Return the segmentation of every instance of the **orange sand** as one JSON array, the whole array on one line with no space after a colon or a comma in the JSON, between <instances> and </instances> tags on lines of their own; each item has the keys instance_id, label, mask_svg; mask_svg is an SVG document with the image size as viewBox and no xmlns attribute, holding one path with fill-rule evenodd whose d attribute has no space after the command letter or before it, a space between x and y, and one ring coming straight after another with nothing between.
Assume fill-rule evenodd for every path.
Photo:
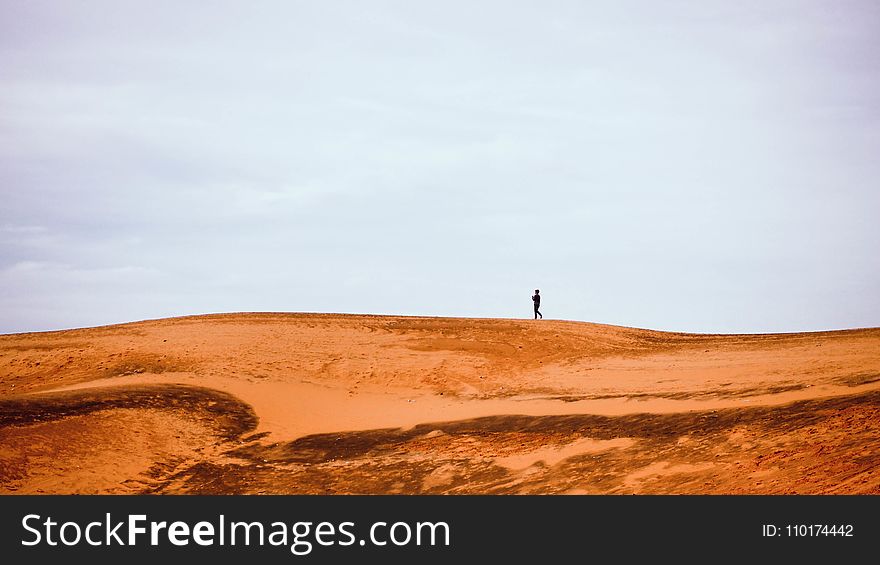
<instances>
[{"instance_id":1,"label":"orange sand","mask_svg":"<svg viewBox=\"0 0 880 565\"><path fill-rule=\"evenodd\" d=\"M669 333L575 322L288 314L231 314L168 319L80 330L0 336L0 492L93 493L563 493L880 493L880 329L773 335L700 335Z\"/></svg>"}]
</instances>

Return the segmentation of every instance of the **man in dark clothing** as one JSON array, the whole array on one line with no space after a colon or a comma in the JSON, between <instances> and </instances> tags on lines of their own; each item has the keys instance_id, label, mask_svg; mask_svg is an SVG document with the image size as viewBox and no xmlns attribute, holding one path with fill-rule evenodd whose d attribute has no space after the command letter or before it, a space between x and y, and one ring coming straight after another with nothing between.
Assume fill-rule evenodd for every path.
<instances>
[{"instance_id":1,"label":"man in dark clothing","mask_svg":"<svg viewBox=\"0 0 880 565\"><path fill-rule=\"evenodd\" d=\"M534 305L534 309L535 319L538 319L539 315L542 319L543 317L539 310L541 298L538 289L535 289L535 293L532 298Z\"/></svg>"}]
</instances>

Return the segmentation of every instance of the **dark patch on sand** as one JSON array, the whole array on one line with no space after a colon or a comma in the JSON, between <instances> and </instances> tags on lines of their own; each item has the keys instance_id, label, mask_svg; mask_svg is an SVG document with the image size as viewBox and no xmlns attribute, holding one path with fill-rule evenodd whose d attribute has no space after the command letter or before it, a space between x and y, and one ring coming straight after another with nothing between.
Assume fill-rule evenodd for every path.
<instances>
[{"instance_id":1,"label":"dark patch on sand","mask_svg":"<svg viewBox=\"0 0 880 565\"><path fill-rule=\"evenodd\" d=\"M739 426L755 426L779 432L805 426L825 417L828 411L840 409L856 402L880 406L880 391L864 395L840 397L824 400L805 400L782 406L760 406L707 411L697 411L666 414L638 414L618 416L607 416L586 414L537 416L509 415L490 416L458 421L419 424L407 430L397 428L310 435L290 442L267 445L253 444L234 450L231 454L255 460L291 463L320 463L334 460L358 458L378 451L386 451L401 447L407 442L434 431L456 436L477 436L503 433L570 434L604 440L623 437L644 439L654 441L666 441L689 435L708 435Z\"/></svg>"},{"instance_id":2,"label":"dark patch on sand","mask_svg":"<svg viewBox=\"0 0 880 565\"><path fill-rule=\"evenodd\" d=\"M776 385L733 389L718 389L703 391L669 392L631 393L578 395L558 395L546 397L547 399L568 402L575 402L587 400L600 400L621 398L636 399L645 399L660 398L672 400L691 400L716 398L721 399L747 397L776 394L804 389L811 385L800 383L789 383Z\"/></svg>"},{"instance_id":3,"label":"dark patch on sand","mask_svg":"<svg viewBox=\"0 0 880 565\"><path fill-rule=\"evenodd\" d=\"M182 385L133 385L122 387L113 387L86 389L0 398L0 427L21 426L52 421L67 417L88 414L98 411L122 408L140 408L181 411L191 415L202 414L225 439L233 439L256 428L258 417L250 406L228 393L207 388Z\"/></svg>"},{"instance_id":4,"label":"dark patch on sand","mask_svg":"<svg viewBox=\"0 0 880 565\"><path fill-rule=\"evenodd\" d=\"M833 382L837 384L841 384L852 387L868 384L880 381L880 373L858 373L849 375L835 379Z\"/></svg>"},{"instance_id":5,"label":"dark patch on sand","mask_svg":"<svg viewBox=\"0 0 880 565\"><path fill-rule=\"evenodd\" d=\"M839 487L846 492L880 492L880 431L873 424L880 416L880 391L866 394L795 402L781 406L762 406L667 414L531 416L509 415L422 424L409 429L387 429L311 435L289 442L247 445L229 452L246 461L222 466L212 465L189 469L177 475L184 492L419 493L534 493L583 492L606 493L656 492L750 493L825 492ZM576 454L552 465L536 460L525 472L498 465L495 458L568 445L586 438L597 440L632 439L630 445ZM817 455L830 452L838 454L833 462Z\"/></svg>"}]
</instances>

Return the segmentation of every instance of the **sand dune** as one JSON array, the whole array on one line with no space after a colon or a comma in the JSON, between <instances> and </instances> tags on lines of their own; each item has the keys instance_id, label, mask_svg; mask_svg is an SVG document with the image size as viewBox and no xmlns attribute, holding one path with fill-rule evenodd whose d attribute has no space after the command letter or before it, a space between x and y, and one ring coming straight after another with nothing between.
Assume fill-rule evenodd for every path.
<instances>
[{"instance_id":1,"label":"sand dune","mask_svg":"<svg viewBox=\"0 0 880 565\"><path fill-rule=\"evenodd\" d=\"M699 335L662 332L576 322L300 314L229 314L168 319L78 330L0 336L0 493L880 493L880 329L770 335Z\"/></svg>"}]
</instances>

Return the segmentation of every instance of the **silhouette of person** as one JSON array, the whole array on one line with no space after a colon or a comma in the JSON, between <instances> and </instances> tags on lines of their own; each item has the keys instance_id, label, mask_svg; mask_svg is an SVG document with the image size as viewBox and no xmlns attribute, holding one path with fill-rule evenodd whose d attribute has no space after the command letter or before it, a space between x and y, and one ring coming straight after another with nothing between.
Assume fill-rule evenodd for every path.
<instances>
[{"instance_id":1,"label":"silhouette of person","mask_svg":"<svg viewBox=\"0 0 880 565\"><path fill-rule=\"evenodd\" d=\"M539 310L541 298L539 293L539 289L535 289L535 293L532 298L534 305L534 311L535 319L541 318L542 319L543 317Z\"/></svg>"}]
</instances>

